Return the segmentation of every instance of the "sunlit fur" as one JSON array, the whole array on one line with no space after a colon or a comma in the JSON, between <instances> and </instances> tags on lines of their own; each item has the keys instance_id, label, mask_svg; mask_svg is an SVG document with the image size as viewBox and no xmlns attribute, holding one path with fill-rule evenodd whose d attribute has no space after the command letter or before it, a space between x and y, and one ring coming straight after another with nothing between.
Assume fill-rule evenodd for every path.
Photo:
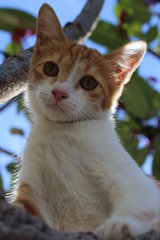
<instances>
[{"instance_id":1,"label":"sunlit fur","mask_svg":"<svg viewBox=\"0 0 160 240\"><path fill-rule=\"evenodd\" d=\"M108 239L121 239L127 234L134 235L160 227L160 198L159 189L151 179L145 176L135 162L128 154L122 146L114 129L114 120L112 115L115 110L116 103L122 92L125 85L140 62L146 50L146 44L142 41L130 43L106 55L100 55L97 51L78 44L66 38L55 14L51 7L46 4L40 9L37 27L37 40L30 66L28 87L26 93L26 100L33 117L33 126L23 155L20 173L18 189L15 195L14 203L31 213L40 216L49 226L66 231L94 231L101 236ZM81 88L79 84L80 79L87 75L91 75L100 83L93 91L87 91ZM54 77L47 76L43 71L43 64L48 61L54 61L60 69L58 75ZM57 102L55 96L51 93L55 89L66 91L69 97Z\"/></svg>"}]
</instances>

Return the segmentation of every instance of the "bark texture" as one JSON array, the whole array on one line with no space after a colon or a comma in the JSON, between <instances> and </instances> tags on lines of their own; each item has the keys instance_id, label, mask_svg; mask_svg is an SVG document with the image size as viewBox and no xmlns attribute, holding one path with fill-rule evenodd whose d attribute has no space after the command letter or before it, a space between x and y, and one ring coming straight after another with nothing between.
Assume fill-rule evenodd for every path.
<instances>
[{"instance_id":1,"label":"bark texture","mask_svg":"<svg viewBox=\"0 0 160 240\"><path fill-rule=\"evenodd\" d=\"M26 85L29 67L29 62L31 57L33 53L33 48L30 48L25 51L21 54L8 58L4 63L0 65L0 103L3 103L8 100L12 98L20 93L24 91ZM65 25L64 30L66 36L71 39L82 43L85 39L87 39L95 27L98 19L98 16L101 10L104 0L88 0L86 4L82 10L80 14L75 20L73 23L69 23Z\"/></svg>"},{"instance_id":2,"label":"bark texture","mask_svg":"<svg viewBox=\"0 0 160 240\"><path fill-rule=\"evenodd\" d=\"M99 238L91 233L66 233L60 232L56 230L51 229L45 224L44 224L42 220L37 217L32 216L24 212L17 208L12 206L6 202L4 195L1 190L0 195L0 240L84 240L82 239L89 240L102 240Z\"/></svg>"},{"instance_id":3,"label":"bark texture","mask_svg":"<svg viewBox=\"0 0 160 240\"><path fill-rule=\"evenodd\" d=\"M89 233L81 233L83 232L75 233L68 233L60 232L56 230L50 228L40 219L36 217L30 215L24 212L17 208L12 206L6 202L3 191L0 191L0 240L100 240L102 239L98 237L92 233L88 232ZM123 240L160 240L160 233L153 231L149 232L149 233L135 237L136 238L130 237L128 237Z\"/></svg>"}]
</instances>

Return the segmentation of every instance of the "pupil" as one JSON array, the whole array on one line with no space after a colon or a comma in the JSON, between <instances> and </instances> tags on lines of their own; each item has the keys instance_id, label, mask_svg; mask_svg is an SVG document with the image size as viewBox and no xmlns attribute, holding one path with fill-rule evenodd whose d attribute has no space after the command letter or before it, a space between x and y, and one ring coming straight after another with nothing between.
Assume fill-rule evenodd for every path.
<instances>
[{"instance_id":1,"label":"pupil","mask_svg":"<svg viewBox=\"0 0 160 240\"><path fill-rule=\"evenodd\" d=\"M91 87L92 85L92 80L90 79L88 79L88 86Z\"/></svg>"},{"instance_id":2,"label":"pupil","mask_svg":"<svg viewBox=\"0 0 160 240\"><path fill-rule=\"evenodd\" d=\"M56 70L56 68L53 64L49 64L49 71L52 72L56 72L53 70Z\"/></svg>"},{"instance_id":3,"label":"pupil","mask_svg":"<svg viewBox=\"0 0 160 240\"><path fill-rule=\"evenodd\" d=\"M50 70L54 72L54 71L56 68L52 65L50 68Z\"/></svg>"}]
</instances>

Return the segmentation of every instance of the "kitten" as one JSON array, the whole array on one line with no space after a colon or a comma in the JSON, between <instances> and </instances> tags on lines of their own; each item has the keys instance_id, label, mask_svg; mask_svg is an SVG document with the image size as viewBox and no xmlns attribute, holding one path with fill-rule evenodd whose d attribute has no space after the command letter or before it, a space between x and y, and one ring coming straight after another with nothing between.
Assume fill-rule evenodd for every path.
<instances>
[{"instance_id":1,"label":"kitten","mask_svg":"<svg viewBox=\"0 0 160 240\"><path fill-rule=\"evenodd\" d=\"M107 239L120 239L127 235L136 235L154 229L160 229L160 195L159 190L153 181L144 175L133 159L127 153L121 144L114 128L114 120L112 116L115 110L117 101L121 95L123 88L140 62L146 50L146 44L142 41L132 42L106 55L101 55L97 51L80 45L66 38L55 13L49 5L44 4L39 11L37 30L37 38L33 55L30 65L28 87L26 93L29 108L33 116L33 126L23 156L18 185L14 203L30 213L40 216L47 224L54 228L65 231L94 231L101 236Z\"/></svg>"}]
</instances>

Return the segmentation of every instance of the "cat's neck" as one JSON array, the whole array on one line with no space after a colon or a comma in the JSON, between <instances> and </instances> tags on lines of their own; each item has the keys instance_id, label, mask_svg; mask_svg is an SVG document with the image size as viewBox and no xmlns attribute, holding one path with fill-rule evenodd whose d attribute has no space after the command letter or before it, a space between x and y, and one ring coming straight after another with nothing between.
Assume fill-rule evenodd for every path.
<instances>
[{"instance_id":1,"label":"cat's neck","mask_svg":"<svg viewBox=\"0 0 160 240\"><path fill-rule=\"evenodd\" d=\"M84 143L92 148L96 147L97 151L99 151L98 149L103 152L110 156L114 155L113 158L119 158L119 153L125 157L130 157L123 147L116 132L115 127L114 119L112 114L108 111L102 118L94 119L87 120L74 123L55 123L55 122L40 118L34 123L32 131L34 135L38 138L45 137L45 139L49 139L55 136L62 136L60 141L63 141L63 135L71 139L76 143Z\"/></svg>"},{"instance_id":2,"label":"cat's neck","mask_svg":"<svg viewBox=\"0 0 160 240\"><path fill-rule=\"evenodd\" d=\"M84 151L84 148L90 149L93 154L97 154L103 158L100 159L107 159L107 161L114 161L121 165L122 164L127 162L131 164L136 165L134 161L126 151L121 143L119 138L116 132L115 127L114 119L112 113L108 111L103 118L86 120L87 121L82 121L74 123L55 123L51 121L44 119L39 119L34 125L32 130L35 137L36 135L38 139L45 138L47 142L54 138L54 145L57 140L59 146L63 151L65 147L73 149L70 139L73 144L74 141L74 147L77 149L81 149L81 151Z\"/></svg>"},{"instance_id":3,"label":"cat's neck","mask_svg":"<svg viewBox=\"0 0 160 240\"><path fill-rule=\"evenodd\" d=\"M86 130L92 130L97 131L101 129L106 130L104 129L109 129L115 131L114 128L115 124L114 123L114 119L111 112L109 111L104 114L103 115L102 117L94 119L84 119L83 121L69 122L54 122L46 118L35 118L34 125L33 123L33 128L38 128L42 130L43 129L46 131L50 131L50 129L57 132L68 132L75 131L73 132L79 131L83 133L83 134L86 133ZM87 136L89 133L88 131Z\"/></svg>"},{"instance_id":4,"label":"cat's neck","mask_svg":"<svg viewBox=\"0 0 160 240\"><path fill-rule=\"evenodd\" d=\"M65 160L61 159L62 163L66 162L66 158L71 162L73 166L79 164L87 166L90 169L92 169L92 174L97 175L97 165L100 167L101 171L110 174L110 172L115 172L115 169L121 169L120 174L115 174L114 177L117 178L117 181L120 181L122 175L128 176L129 173L129 178L141 175L140 169L137 166L135 162L129 155L123 147L115 130L114 124L114 120L111 113L107 112L103 118L89 120L81 122L73 123L56 123L40 118L33 126L29 141L28 141L30 145L44 146L49 146L50 150L51 148L54 156L55 150L57 153L57 155L64 153ZM43 151L43 158L47 158L45 151ZM54 158L52 156L49 158Z\"/></svg>"}]
</instances>

